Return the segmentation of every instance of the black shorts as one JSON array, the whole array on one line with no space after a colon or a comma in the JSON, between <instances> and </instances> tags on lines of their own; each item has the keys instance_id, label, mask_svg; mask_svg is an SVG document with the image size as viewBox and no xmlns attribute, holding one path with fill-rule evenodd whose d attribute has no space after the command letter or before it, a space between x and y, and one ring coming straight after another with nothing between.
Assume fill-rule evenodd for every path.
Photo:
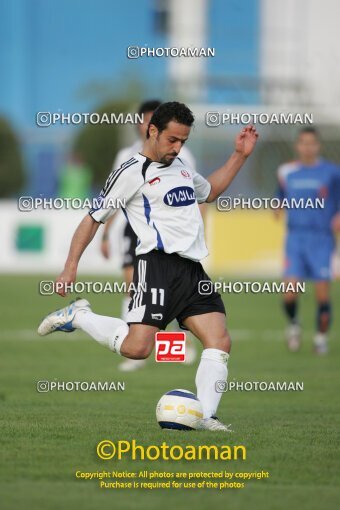
<instances>
[{"instance_id":1,"label":"black shorts","mask_svg":"<svg viewBox=\"0 0 340 510\"><path fill-rule=\"evenodd\" d=\"M131 294L131 298L127 320L128 324L137 323L152 325L163 329L176 318L181 328L186 329L182 322L188 317L213 312L220 312L225 314L225 308L220 295L216 291L199 293L200 286L199 281L211 281L200 263L182 257L177 254L167 254L161 251L154 250L146 254L136 257L134 269L134 288Z\"/></svg>"},{"instance_id":2,"label":"black shorts","mask_svg":"<svg viewBox=\"0 0 340 510\"><path fill-rule=\"evenodd\" d=\"M137 244L137 237L135 233L131 227L129 223L127 223L124 230L123 237L123 258L122 269L130 266L134 266L135 261L136 257L135 252Z\"/></svg>"}]
</instances>

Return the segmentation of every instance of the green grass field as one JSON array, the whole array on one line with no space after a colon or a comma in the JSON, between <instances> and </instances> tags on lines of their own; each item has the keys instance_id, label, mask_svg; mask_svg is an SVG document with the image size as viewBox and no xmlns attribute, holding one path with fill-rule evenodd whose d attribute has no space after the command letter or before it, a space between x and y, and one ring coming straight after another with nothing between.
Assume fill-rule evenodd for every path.
<instances>
[{"instance_id":1,"label":"green grass field","mask_svg":"<svg viewBox=\"0 0 340 510\"><path fill-rule=\"evenodd\" d=\"M174 388L184 388L195 391L194 381L196 366L184 366L180 364L157 364L151 359L143 371L124 375L116 370L120 359L80 332L71 335L57 334L42 339L34 332L42 316L65 302L57 296L43 297L38 295L38 280L48 278L44 274L43 278L30 276L1 276L0 389L1 448L0 463L0 509L112 509L196 508L261 509L301 509L338 508L340 496L339 484L340 376L340 314L336 307L340 300L340 282L333 285L334 320L328 357L318 358L312 354L312 336L315 319L313 290L310 286L300 302L301 318L304 328L304 341L302 351L295 354L287 353L283 340L285 321L281 313L280 297L275 295L225 295L228 314L228 327L234 340L229 366L229 379L240 381L303 381L304 392L230 392L223 396L218 415L236 431L230 436L203 432L175 433L160 430L155 419L155 406L162 393ZM128 490L100 489L97 480L85 481L75 479L75 471L138 471L143 470L174 471L222 471L269 471L270 479L249 481L244 489ZM247 461L113 461L102 461L95 455L96 444L103 439L136 439L141 445L161 444L164 439L170 444L215 444L246 445ZM60 392L38 393L36 387L37 380L63 381L125 381L126 392ZM121 297L107 295L89 297L93 308L98 313L119 316Z\"/></svg>"}]
</instances>

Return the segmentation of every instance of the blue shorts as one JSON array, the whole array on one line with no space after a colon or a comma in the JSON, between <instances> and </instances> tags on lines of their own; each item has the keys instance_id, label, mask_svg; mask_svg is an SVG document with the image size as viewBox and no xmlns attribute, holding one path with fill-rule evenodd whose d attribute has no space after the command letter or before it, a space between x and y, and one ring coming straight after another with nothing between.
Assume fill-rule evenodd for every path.
<instances>
[{"instance_id":1,"label":"blue shorts","mask_svg":"<svg viewBox=\"0 0 340 510\"><path fill-rule=\"evenodd\" d=\"M285 249L285 269L284 274L285 278L294 277L298 279L322 281L331 279L331 259L335 244L333 236L329 234L317 232L318 233L289 231L287 235Z\"/></svg>"}]
</instances>

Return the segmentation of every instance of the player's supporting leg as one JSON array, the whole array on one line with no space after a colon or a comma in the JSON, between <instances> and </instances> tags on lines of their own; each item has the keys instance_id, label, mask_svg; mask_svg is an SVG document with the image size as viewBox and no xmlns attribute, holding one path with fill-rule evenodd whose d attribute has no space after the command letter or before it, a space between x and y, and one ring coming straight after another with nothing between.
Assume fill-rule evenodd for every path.
<instances>
[{"instance_id":1,"label":"player's supporting leg","mask_svg":"<svg viewBox=\"0 0 340 510\"><path fill-rule=\"evenodd\" d=\"M204 348L201 356L201 360L196 375L196 379L197 395L202 404L204 417L208 428L212 430L228 430L228 427L223 425L217 420L215 415L221 398L222 393L217 391L221 383L226 381L228 372L227 367L227 363L231 346L231 341L228 333L225 327L225 314L218 312L203 314L189 317L183 321L185 326L200 340Z\"/></svg>"},{"instance_id":2,"label":"player's supporting leg","mask_svg":"<svg viewBox=\"0 0 340 510\"><path fill-rule=\"evenodd\" d=\"M144 367L146 363L146 359L137 359L125 358L118 366L119 370L124 372L128 372L135 371ZM124 267L124 279L128 287L132 283L133 279L133 273L134 269L132 264ZM127 318L128 308L130 301L130 297L126 294L123 299L122 306L121 316L122 320L126 322Z\"/></svg>"},{"instance_id":3,"label":"player's supporting leg","mask_svg":"<svg viewBox=\"0 0 340 510\"><path fill-rule=\"evenodd\" d=\"M317 304L316 325L316 333L314 337L314 349L315 353L320 355L328 353L328 331L330 326L331 320L330 288L330 284L329 281L319 281L315 283L315 288Z\"/></svg>"},{"instance_id":4,"label":"player's supporting leg","mask_svg":"<svg viewBox=\"0 0 340 510\"><path fill-rule=\"evenodd\" d=\"M298 351L301 345L301 329L300 325L298 321L298 296L297 292L289 291L285 292L283 300L283 307L284 311L289 323L286 333L286 337L288 349L293 352ZM287 287L288 283L292 283L294 285L294 289L297 283L297 279L290 278L285 280L285 287Z\"/></svg>"}]
</instances>

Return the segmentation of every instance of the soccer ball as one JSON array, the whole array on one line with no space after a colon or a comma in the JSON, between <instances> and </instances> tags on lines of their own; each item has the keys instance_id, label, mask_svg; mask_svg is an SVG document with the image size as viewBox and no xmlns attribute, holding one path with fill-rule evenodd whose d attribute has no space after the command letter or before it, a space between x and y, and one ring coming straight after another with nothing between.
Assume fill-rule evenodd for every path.
<instances>
[{"instance_id":1,"label":"soccer ball","mask_svg":"<svg viewBox=\"0 0 340 510\"><path fill-rule=\"evenodd\" d=\"M181 389L174 389L163 395L159 401L156 408L156 417L160 427L164 429L187 430L193 430L197 428L199 422L203 417L203 412L201 403L195 394L189 391Z\"/></svg>"}]
</instances>

